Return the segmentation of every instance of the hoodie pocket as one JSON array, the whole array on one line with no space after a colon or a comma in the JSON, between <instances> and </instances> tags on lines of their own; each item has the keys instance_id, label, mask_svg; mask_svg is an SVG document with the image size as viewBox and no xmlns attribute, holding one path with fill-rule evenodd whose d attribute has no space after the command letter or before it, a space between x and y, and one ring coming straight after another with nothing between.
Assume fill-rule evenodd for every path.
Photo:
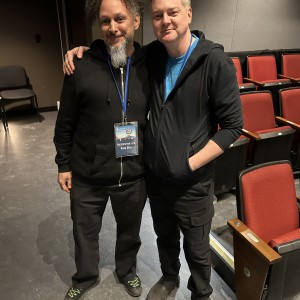
<instances>
[{"instance_id":1,"label":"hoodie pocket","mask_svg":"<svg viewBox=\"0 0 300 300\"><path fill-rule=\"evenodd\" d=\"M188 160L191 147L191 144L188 136L182 135L174 134L171 136L162 136L161 144L158 148L158 155L156 159L159 174L164 174L172 178L177 179L184 179L190 176L192 172L190 168Z\"/></svg>"},{"instance_id":2,"label":"hoodie pocket","mask_svg":"<svg viewBox=\"0 0 300 300\"><path fill-rule=\"evenodd\" d=\"M113 160L115 160L114 155L114 149L113 145L96 145L96 147L94 159L90 167L90 174L97 174L97 173L101 174L105 174L105 173L109 174L113 171L111 170L113 166L110 162Z\"/></svg>"}]
</instances>

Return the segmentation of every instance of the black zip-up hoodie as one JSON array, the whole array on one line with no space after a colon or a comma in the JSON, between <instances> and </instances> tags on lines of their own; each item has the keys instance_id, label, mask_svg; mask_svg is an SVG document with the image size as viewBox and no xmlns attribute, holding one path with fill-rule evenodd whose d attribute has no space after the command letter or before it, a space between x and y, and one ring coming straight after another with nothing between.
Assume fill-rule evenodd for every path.
<instances>
[{"instance_id":1,"label":"black zip-up hoodie","mask_svg":"<svg viewBox=\"0 0 300 300\"><path fill-rule=\"evenodd\" d=\"M148 63L151 81L151 100L149 125L146 132L145 160L148 166L153 173L167 181L185 184L189 184L193 182L204 182L212 179L214 170L213 161L193 172L189 166L188 159L205 146L210 138L224 150L238 138L241 133L243 123L239 91L236 79L236 72L231 59L224 52L222 46L205 39L204 34L198 31L192 32L199 37L198 44L191 54L173 89L163 104L164 90L165 68L168 55L162 43L155 41L148 46ZM222 128L218 131L218 124Z\"/></svg>"},{"instance_id":2,"label":"black zip-up hoodie","mask_svg":"<svg viewBox=\"0 0 300 300\"><path fill-rule=\"evenodd\" d=\"M72 180L80 185L99 186L130 183L143 178L145 174L143 154L144 136L147 121L149 88L148 79L148 73L146 67L144 50L135 43L135 50L132 56L129 79L127 114L128 121L138 121L139 156L116 158L114 144L114 124L122 122L122 109L120 99L107 60L106 46L102 40L96 40L85 54L82 59L74 61L76 70L72 76L65 76L61 94L60 105L55 128L54 142L56 147L57 153L55 160L58 166L59 172L72 171ZM120 69L113 69L121 92L121 80ZM126 74L126 65L124 71L124 82Z\"/></svg>"}]
</instances>

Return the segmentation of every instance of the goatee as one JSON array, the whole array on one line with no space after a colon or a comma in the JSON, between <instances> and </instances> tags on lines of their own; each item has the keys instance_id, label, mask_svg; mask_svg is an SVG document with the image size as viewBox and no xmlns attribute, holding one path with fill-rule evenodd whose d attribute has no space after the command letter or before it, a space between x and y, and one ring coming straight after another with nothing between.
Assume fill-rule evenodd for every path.
<instances>
[{"instance_id":1,"label":"goatee","mask_svg":"<svg viewBox=\"0 0 300 300\"><path fill-rule=\"evenodd\" d=\"M119 47L113 46L108 46L108 50L110 55L111 55L111 62L114 68L118 68L123 67L126 65L127 61L127 41L124 41Z\"/></svg>"}]
</instances>

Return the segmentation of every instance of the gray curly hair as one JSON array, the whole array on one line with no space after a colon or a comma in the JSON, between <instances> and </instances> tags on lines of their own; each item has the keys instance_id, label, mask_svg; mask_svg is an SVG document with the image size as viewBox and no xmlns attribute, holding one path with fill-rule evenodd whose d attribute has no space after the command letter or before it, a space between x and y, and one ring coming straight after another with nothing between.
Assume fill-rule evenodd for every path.
<instances>
[{"instance_id":1,"label":"gray curly hair","mask_svg":"<svg viewBox=\"0 0 300 300\"><path fill-rule=\"evenodd\" d=\"M92 21L98 20L99 16L99 10L102 0L86 0L85 9L86 18ZM120 0L128 9L134 16L138 15L142 16L143 10L143 0Z\"/></svg>"}]
</instances>

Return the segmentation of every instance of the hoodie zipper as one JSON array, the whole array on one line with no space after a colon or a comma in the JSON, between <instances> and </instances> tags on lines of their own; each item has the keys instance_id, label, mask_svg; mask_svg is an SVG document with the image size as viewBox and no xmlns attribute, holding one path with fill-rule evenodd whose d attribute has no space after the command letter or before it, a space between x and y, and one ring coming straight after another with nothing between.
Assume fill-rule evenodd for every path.
<instances>
[{"instance_id":1,"label":"hoodie zipper","mask_svg":"<svg viewBox=\"0 0 300 300\"><path fill-rule=\"evenodd\" d=\"M159 136L160 138L161 132L161 124L163 117L164 112L167 99L166 100L166 101L162 103L160 107L160 111L157 124L158 131L155 137L154 144L154 151L153 161L155 166L156 162L155 157L157 157L158 145L158 141L157 143Z\"/></svg>"},{"instance_id":2,"label":"hoodie zipper","mask_svg":"<svg viewBox=\"0 0 300 300\"><path fill-rule=\"evenodd\" d=\"M120 68L121 78L121 85L122 99L124 99L124 76L123 67ZM121 183L123 175L123 157L121 157L120 160L120 171L119 186L121 186ZM122 108L122 126L125 122L125 114Z\"/></svg>"}]
</instances>

